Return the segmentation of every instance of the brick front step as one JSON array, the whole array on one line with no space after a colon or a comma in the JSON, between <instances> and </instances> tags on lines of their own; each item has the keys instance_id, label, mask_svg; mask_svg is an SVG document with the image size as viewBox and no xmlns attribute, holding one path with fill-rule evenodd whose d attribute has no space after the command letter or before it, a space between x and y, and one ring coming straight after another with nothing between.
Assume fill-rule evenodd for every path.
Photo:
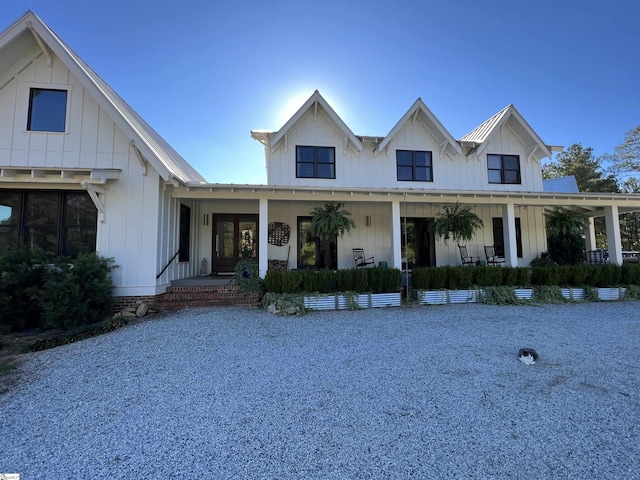
<instances>
[{"instance_id":1,"label":"brick front step","mask_svg":"<svg viewBox=\"0 0 640 480\"><path fill-rule=\"evenodd\" d=\"M154 303L154 308L158 310L173 310L185 308L196 307L233 306L258 306L260 298L257 294L246 294L240 293L239 287L235 285L225 285L223 286L192 286L168 287L166 293L156 296Z\"/></svg>"}]
</instances>

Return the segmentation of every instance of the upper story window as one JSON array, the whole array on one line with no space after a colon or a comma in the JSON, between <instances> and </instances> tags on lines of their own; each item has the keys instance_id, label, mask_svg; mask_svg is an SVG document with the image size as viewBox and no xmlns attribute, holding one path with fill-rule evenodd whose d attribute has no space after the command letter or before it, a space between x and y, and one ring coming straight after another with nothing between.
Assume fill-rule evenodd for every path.
<instances>
[{"instance_id":1,"label":"upper story window","mask_svg":"<svg viewBox=\"0 0 640 480\"><path fill-rule=\"evenodd\" d=\"M27 125L27 131L54 132L66 132L67 104L68 90L37 88L30 88L29 106Z\"/></svg>"},{"instance_id":2,"label":"upper story window","mask_svg":"<svg viewBox=\"0 0 640 480\"><path fill-rule=\"evenodd\" d=\"M521 184L521 177L519 156L515 155L487 154L488 178L489 183L500 184Z\"/></svg>"},{"instance_id":3,"label":"upper story window","mask_svg":"<svg viewBox=\"0 0 640 480\"><path fill-rule=\"evenodd\" d=\"M335 147L302 146L296 146L296 178L320 178L335 179Z\"/></svg>"},{"instance_id":4,"label":"upper story window","mask_svg":"<svg viewBox=\"0 0 640 480\"><path fill-rule=\"evenodd\" d=\"M420 151L396 150L397 174L397 181L416 181L433 182L432 156L432 152L428 151Z\"/></svg>"}]
</instances>

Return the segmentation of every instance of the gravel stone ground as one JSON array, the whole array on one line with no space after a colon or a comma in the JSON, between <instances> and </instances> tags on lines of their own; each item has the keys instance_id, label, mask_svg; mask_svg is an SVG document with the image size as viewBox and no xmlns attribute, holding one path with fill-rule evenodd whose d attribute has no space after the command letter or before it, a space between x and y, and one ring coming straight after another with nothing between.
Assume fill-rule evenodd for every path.
<instances>
[{"instance_id":1,"label":"gravel stone ground","mask_svg":"<svg viewBox=\"0 0 640 480\"><path fill-rule=\"evenodd\" d=\"M0 473L21 473L21 480L65 478L298 479L329 478L366 479L440 478L447 479L561 478L640 479L640 304L636 302L504 307L478 304L315 313L305 317L279 317L260 311L236 308L192 309L159 316L106 335L30 355L17 385L0 398ZM535 365L527 366L517 360L518 348L534 347L541 357Z\"/></svg>"}]
</instances>

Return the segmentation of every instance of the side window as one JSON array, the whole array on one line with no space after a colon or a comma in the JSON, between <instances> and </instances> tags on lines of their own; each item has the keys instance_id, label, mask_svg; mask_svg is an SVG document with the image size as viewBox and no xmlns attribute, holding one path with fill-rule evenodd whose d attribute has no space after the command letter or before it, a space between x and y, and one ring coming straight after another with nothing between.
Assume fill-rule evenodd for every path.
<instances>
[{"instance_id":1,"label":"side window","mask_svg":"<svg viewBox=\"0 0 640 480\"><path fill-rule=\"evenodd\" d=\"M29 107L27 123L27 131L52 132L59 132L64 133L66 129L68 90L36 88L31 88L29 98Z\"/></svg>"},{"instance_id":2,"label":"side window","mask_svg":"<svg viewBox=\"0 0 640 480\"><path fill-rule=\"evenodd\" d=\"M181 203L180 207L179 230L179 255L178 262L188 262L190 255L190 228L191 208Z\"/></svg>"}]
</instances>

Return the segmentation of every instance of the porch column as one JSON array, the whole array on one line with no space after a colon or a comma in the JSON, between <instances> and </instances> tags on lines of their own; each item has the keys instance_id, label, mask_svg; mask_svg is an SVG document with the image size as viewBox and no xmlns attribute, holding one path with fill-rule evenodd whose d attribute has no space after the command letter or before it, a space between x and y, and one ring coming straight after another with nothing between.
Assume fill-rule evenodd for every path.
<instances>
[{"instance_id":1,"label":"porch column","mask_svg":"<svg viewBox=\"0 0 640 480\"><path fill-rule=\"evenodd\" d=\"M503 228L504 236L505 262L506 266L515 267L518 265L517 254L516 229L515 228L515 205L511 203L503 206Z\"/></svg>"},{"instance_id":2,"label":"porch column","mask_svg":"<svg viewBox=\"0 0 640 480\"><path fill-rule=\"evenodd\" d=\"M268 267L268 200L262 197L259 201L259 218L258 233L259 245L258 249L259 253L259 274L261 278L265 278Z\"/></svg>"},{"instance_id":3,"label":"porch column","mask_svg":"<svg viewBox=\"0 0 640 480\"><path fill-rule=\"evenodd\" d=\"M392 263L391 268L395 268L402 269L402 252L401 229L400 200L395 200L391 202L391 232L392 236L391 240L392 252Z\"/></svg>"},{"instance_id":4,"label":"porch column","mask_svg":"<svg viewBox=\"0 0 640 480\"><path fill-rule=\"evenodd\" d=\"M587 251L594 250L596 249L596 241L594 221L594 217L589 217L586 225L585 226L585 247Z\"/></svg>"},{"instance_id":5,"label":"porch column","mask_svg":"<svg viewBox=\"0 0 640 480\"><path fill-rule=\"evenodd\" d=\"M609 258L609 262L620 265L623 263L622 256L622 248L620 230L618 209L617 205L613 205L604 207Z\"/></svg>"}]
</instances>

